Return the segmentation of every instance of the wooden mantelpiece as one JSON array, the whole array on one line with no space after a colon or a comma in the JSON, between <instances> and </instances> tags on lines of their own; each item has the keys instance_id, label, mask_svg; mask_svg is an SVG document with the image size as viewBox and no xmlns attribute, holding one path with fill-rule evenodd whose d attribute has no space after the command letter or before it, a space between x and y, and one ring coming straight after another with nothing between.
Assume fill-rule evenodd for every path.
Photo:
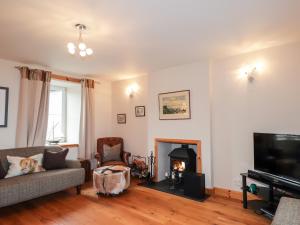
<instances>
[{"instance_id":1,"label":"wooden mantelpiece","mask_svg":"<svg viewBox=\"0 0 300 225\"><path fill-rule=\"evenodd\" d=\"M187 144L196 145L197 150L196 163L197 172L200 173L202 173L202 166L201 147L201 141L199 140L178 139L161 138L157 138L155 139L155 143L154 150L156 159L154 167L154 181L157 182L158 174L158 164L159 158L157 157L158 155L158 147L159 143L164 143L181 144Z\"/></svg>"}]
</instances>

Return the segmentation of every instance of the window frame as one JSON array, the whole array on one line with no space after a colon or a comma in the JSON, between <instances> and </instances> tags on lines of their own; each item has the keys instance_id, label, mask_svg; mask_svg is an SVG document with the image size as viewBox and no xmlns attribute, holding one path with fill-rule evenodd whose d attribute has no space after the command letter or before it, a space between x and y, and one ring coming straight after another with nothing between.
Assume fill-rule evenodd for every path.
<instances>
[{"instance_id":1,"label":"window frame","mask_svg":"<svg viewBox=\"0 0 300 225\"><path fill-rule=\"evenodd\" d=\"M50 84L49 98L50 98L51 92L54 91L62 91L62 119L61 125L63 134L64 134L63 138L59 140L59 143L66 143L67 141L67 88L65 87L53 84ZM48 142L48 140L45 141ZM49 107L50 109L50 104Z\"/></svg>"}]
</instances>

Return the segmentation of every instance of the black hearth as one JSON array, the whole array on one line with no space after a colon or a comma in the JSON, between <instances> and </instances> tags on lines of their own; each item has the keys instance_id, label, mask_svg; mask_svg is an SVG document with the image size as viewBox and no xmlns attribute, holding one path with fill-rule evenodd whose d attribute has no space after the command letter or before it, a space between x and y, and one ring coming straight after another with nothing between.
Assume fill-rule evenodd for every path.
<instances>
[{"instance_id":1,"label":"black hearth","mask_svg":"<svg viewBox=\"0 0 300 225\"><path fill-rule=\"evenodd\" d=\"M170 158L170 170L171 174L173 172L181 173L186 172L196 172L196 154L192 148L188 148L190 147L187 145L183 145L179 148L176 148L170 153L168 155Z\"/></svg>"},{"instance_id":2,"label":"black hearth","mask_svg":"<svg viewBox=\"0 0 300 225\"><path fill-rule=\"evenodd\" d=\"M161 180L155 183L141 183L142 186L172 194L191 199L198 201L202 201L206 199L205 192L205 179L204 174L200 174L196 172L196 154L193 148L189 148L190 145L184 144L180 147L174 149L168 154L170 162L170 172L164 171L166 180Z\"/></svg>"}]
</instances>

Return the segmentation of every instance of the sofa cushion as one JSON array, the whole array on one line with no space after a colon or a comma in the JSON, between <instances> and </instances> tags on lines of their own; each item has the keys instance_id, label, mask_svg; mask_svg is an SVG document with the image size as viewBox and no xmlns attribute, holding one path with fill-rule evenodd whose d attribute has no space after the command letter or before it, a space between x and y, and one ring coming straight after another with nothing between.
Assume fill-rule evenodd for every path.
<instances>
[{"instance_id":1,"label":"sofa cushion","mask_svg":"<svg viewBox=\"0 0 300 225\"><path fill-rule=\"evenodd\" d=\"M57 192L72 187L83 184L84 180L85 172L83 168L77 168L75 169L67 169L53 170L39 173L35 173L21 176L13 177L5 179L0 180L0 207L6 206L39 197L45 195Z\"/></svg>"},{"instance_id":2,"label":"sofa cushion","mask_svg":"<svg viewBox=\"0 0 300 225\"><path fill-rule=\"evenodd\" d=\"M0 162L0 179L2 179L6 176L6 172L3 167L1 161Z\"/></svg>"},{"instance_id":3,"label":"sofa cushion","mask_svg":"<svg viewBox=\"0 0 300 225\"><path fill-rule=\"evenodd\" d=\"M23 157L13 156L7 156L7 159L9 163L9 169L6 176L4 177L7 178L22 175L30 173L42 172L44 169L42 166L43 154L38 154L27 158Z\"/></svg>"},{"instance_id":4,"label":"sofa cushion","mask_svg":"<svg viewBox=\"0 0 300 225\"><path fill-rule=\"evenodd\" d=\"M19 148L5 149L1 149L0 154L0 160L5 171L7 172L9 167L9 162L8 164L7 158L8 154L10 156L29 157L38 154L44 153L45 149L51 149L51 151L61 151L62 149L61 147L57 146L38 146L36 147L27 147Z\"/></svg>"},{"instance_id":5,"label":"sofa cushion","mask_svg":"<svg viewBox=\"0 0 300 225\"><path fill-rule=\"evenodd\" d=\"M47 170L51 170L58 169L66 168L66 157L68 153L69 149L64 149L64 150L57 152L53 152L50 150L45 150L44 155L43 163L43 167Z\"/></svg>"},{"instance_id":6,"label":"sofa cushion","mask_svg":"<svg viewBox=\"0 0 300 225\"><path fill-rule=\"evenodd\" d=\"M112 161L121 161L121 144L116 144L118 145L111 146L104 144L103 147L103 162Z\"/></svg>"}]
</instances>

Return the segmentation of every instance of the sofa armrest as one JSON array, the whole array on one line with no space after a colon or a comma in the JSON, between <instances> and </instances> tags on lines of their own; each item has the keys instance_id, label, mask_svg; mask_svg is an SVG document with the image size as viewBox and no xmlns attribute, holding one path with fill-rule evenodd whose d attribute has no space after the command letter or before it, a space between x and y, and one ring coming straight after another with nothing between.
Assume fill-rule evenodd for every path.
<instances>
[{"instance_id":1,"label":"sofa armrest","mask_svg":"<svg viewBox=\"0 0 300 225\"><path fill-rule=\"evenodd\" d=\"M291 198L285 197L283 197L281 198L274 217L271 225L284 225L299 224L300 218L299 212L300 208L300 200L298 199Z\"/></svg>"},{"instance_id":2,"label":"sofa armrest","mask_svg":"<svg viewBox=\"0 0 300 225\"><path fill-rule=\"evenodd\" d=\"M128 152L123 151L122 159L128 166L129 164L129 157L132 155L130 154L132 153Z\"/></svg>"},{"instance_id":3,"label":"sofa armrest","mask_svg":"<svg viewBox=\"0 0 300 225\"><path fill-rule=\"evenodd\" d=\"M81 164L79 160L66 160L66 164L67 168L81 168Z\"/></svg>"}]
</instances>

